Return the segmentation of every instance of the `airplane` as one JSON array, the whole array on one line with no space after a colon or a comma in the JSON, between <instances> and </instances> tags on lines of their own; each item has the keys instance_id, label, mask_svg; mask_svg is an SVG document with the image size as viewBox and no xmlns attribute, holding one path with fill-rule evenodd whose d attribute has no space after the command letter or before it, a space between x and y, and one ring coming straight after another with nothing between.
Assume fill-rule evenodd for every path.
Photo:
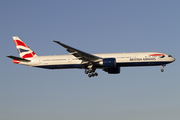
<instances>
[{"instance_id":1,"label":"airplane","mask_svg":"<svg viewBox=\"0 0 180 120\"><path fill-rule=\"evenodd\" d=\"M90 77L98 76L98 73L94 71L96 71L96 69L101 69L106 72L110 74L119 74L120 72L120 68L123 67L144 66L162 66L161 72L163 72L166 65L175 61L175 58L168 54L157 52L144 52L124 53L112 53L94 54L90 54L77 49L64 44L58 41L52 41L60 45L66 49L69 53L69 55L64 55L44 56L39 56L33 51L17 36L13 36L14 41L20 57L16 57L11 55L6 56L12 59L13 59L13 63L20 64L32 67L35 67L47 69L69 69L74 68L81 69L85 69L85 75L86 73Z\"/></svg>"}]
</instances>

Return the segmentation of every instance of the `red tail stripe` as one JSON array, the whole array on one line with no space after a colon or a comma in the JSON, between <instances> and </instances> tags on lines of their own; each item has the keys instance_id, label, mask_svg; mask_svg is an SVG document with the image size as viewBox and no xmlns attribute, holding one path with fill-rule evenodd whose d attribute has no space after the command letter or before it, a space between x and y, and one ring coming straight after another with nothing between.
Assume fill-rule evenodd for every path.
<instances>
[{"instance_id":1,"label":"red tail stripe","mask_svg":"<svg viewBox=\"0 0 180 120\"><path fill-rule=\"evenodd\" d=\"M27 53L29 54L25 54L25 55L21 57L24 58L30 58L34 56L30 53Z\"/></svg>"},{"instance_id":2,"label":"red tail stripe","mask_svg":"<svg viewBox=\"0 0 180 120\"><path fill-rule=\"evenodd\" d=\"M23 47L29 48L26 44L21 41L17 40L14 40L16 46L25 46Z\"/></svg>"},{"instance_id":3,"label":"red tail stripe","mask_svg":"<svg viewBox=\"0 0 180 120\"><path fill-rule=\"evenodd\" d=\"M33 57L35 54L33 51L32 53Z\"/></svg>"},{"instance_id":4,"label":"red tail stripe","mask_svg":"<svg viewBox=\"0 0 180 120\"><path fill-rule=\"evenodd\" d=\"M23 58L30 58L34 56L35 54L33 51L32 53L25 54L25 55L21 57Z\"/></svg>"}]
</instances>

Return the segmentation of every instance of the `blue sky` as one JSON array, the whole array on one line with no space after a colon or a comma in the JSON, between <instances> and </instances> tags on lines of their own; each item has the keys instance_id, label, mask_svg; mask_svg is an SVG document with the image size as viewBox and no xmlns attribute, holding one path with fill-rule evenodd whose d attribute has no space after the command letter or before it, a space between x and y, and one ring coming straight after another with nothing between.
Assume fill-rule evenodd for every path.
<instances>
[{"instance_id":1,"label":"blue sky","mask_svg":"<svg viewBox=\"0 0 180 120\"><path fill-rule=\"evenodd\" d=\"M37 1L33 0L29 1L19 0L0 0L0 34L0 38L1 42L0 47L1 58L0 81L0 119L5 120L30 120L34 119L43 120L86 120L108 120L110 119L117 120L121 119L126 120L177 120L180 116L180 99L179 62L179 54L180 22L179 7L180 1L174 0L170 1L166 0L150 0L146 1L140 0L128 0L124 1L120 0L95 0L87 1L83 0L49 1ZM18 36L38 55L52 55L69 54L66 50L60 46L52 42L52 40L57 40L81 50L90 53L107 53L130 52L143 52L154 51L167 53L176 58L175 62L166 66L163 73L160 72L161 66L153 67L137 67L121 68L121 74L115 75L110 75L98 69L99 76L90 79L84 74L84 70L77 70L73 69L67 70L49 70L34 68L13 64L11 59L4 56L9 55L13 55L18 56L16 48L12 39L14 35Z\"/></svg>"}]
</instances>

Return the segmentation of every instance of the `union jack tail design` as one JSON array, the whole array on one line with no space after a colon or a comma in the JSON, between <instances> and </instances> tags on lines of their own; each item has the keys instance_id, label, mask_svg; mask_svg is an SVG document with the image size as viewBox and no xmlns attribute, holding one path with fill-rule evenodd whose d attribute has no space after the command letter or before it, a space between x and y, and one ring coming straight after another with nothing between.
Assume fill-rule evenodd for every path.
<instances>
[{"instance_id":1,"label":"union jack tail design","mask_svg":"<svg viewBox=\"0 0 180 120\"><path fill-rule=\"evenodd\" d=\"M13 36L13 39L15 43L17 49L19 53L19 56L22 58L31 58L35 56L37 56L23 41L17 36Z\"/></svg>"}]
</instances>

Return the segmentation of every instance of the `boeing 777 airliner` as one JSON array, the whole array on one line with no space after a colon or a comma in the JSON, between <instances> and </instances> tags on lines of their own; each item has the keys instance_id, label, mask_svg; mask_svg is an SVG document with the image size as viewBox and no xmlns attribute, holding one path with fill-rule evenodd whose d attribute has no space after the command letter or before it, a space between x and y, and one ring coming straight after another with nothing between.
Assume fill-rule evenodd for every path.
<instances>
[{"instance_id":1,"label":"boeing 777 airliner","mask_svg":"<svg viewBox=\"0 0 180 120\"><path fill-rule=\"evenodd\" d=\"M118 53L98 54L90 54L79 50L64 44L58 41L53 41L56 43L60 45L65 48L69 53L69 55L64 55L44 56L38 56L18 37L13 35L13 39L19 53L20 57L10 56L12 55L6 56L8 57L12 59L13 59L13 63L36 67L48 69L69 69L74 68L85 69L85 73L90 77L98 76L98 72L97 74L96 69L101 69L110 74L119 74L120 72L120 67L142 66L162 66L161 72L165 71L163 69L165 65L175 61L175 58L174 58L170 55L164 53L156 52L147 52L127 53Z\"/></svg>"}]
</instances>

